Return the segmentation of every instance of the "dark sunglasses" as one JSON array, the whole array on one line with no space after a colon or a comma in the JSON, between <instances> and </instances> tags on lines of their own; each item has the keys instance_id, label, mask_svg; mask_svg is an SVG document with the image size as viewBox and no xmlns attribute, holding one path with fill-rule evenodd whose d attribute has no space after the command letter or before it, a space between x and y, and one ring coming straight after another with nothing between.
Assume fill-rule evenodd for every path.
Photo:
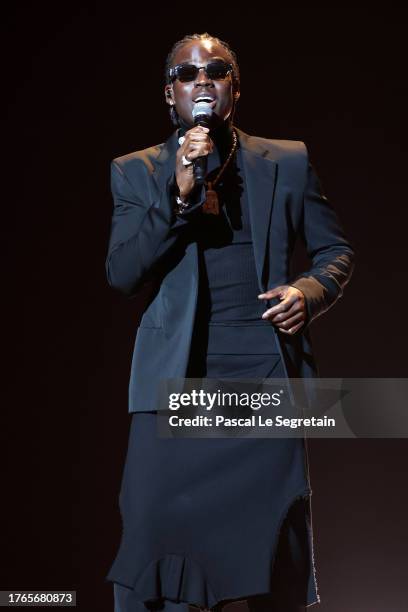
<instances>
[{"instance_id":1,"label":"dark sunglasses","mask_svg":"<svg viewBox=\"0 0 408 612\"><path fill-rule=\"evenodd\" d=\"M200 69L204 69L209 79L214 80L218 80L225 79L229 73L233 71L233 67L232 64L221 61L215 61L209 63L205 66L198 67L192 64L179 64L169 69L169 77L171 82L178 79L182 82L188 82L196 80L198 74Z\"/></svg>"}]
</instances>

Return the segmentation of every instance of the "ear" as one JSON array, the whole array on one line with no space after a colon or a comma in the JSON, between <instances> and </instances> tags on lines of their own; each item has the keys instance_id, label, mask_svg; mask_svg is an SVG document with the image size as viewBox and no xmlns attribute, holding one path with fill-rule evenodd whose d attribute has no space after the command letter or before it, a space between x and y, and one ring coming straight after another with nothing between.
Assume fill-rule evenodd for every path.
<instances>
[{"instance_id":1,"label":"ear","mask_svg":"<svg viewBox=\"0 0 408 612\"><path fill-rule=\"evenodd\" d=\"M234 99L235 103L237 103L240 97L240 91L238 90L236 90L233 95L234 95Z\"/></svg>"},{"instance_id":2,"label":"ear","mask_svg":"<svg viewBox=\"0 0 408 612\"><path fill-rule=\"evenodd\" d=\"M174 106L175 104L174 96L173 91L173 87L171 84L167 84L165 87L164 92L165 90L165 97L167 104L171 105L169 106Z\"/></svg>"}]
</instances>

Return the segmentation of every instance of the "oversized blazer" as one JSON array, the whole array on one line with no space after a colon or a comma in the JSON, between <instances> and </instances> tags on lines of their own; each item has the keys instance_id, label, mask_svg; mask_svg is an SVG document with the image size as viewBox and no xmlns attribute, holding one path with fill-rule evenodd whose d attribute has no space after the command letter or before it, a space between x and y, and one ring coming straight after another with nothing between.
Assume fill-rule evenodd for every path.
<instances>
[{"instance_id":1,"label":"oversized blazer","mask_svg":"<svg viewBox=\"0 0 408 612\"><path fill-rule=\"evenodd\" d=\"M175 215L172 191L178 142L176 130L165 143L116 158L111 163L111 186L114 204L106 267L108 283L130 297L135 296L143 285L155 280L156 287L146 308L137 331L131 368L129 391L129 412L158 409L158 390L161 379L182 378L186 374L197 304L199 273L197 243L185 240L191 218ZM248 200L255 261L260 293L280 285L289 284L301 290L305 296L308 322L294 335L285 334L273 327L288 379L292 377L310 379L318 373L311 346L309 326L312 321L330 308L342 295L353 269L353 250L346 238L333 208L321 191L319 181L309 161L306 146L300 141L274 140L251 136L236 128L238 137ZM290 264L297 235L302 238L311 261L311 268L293 279L290 274Z\"/></svg>"}]
</instances>

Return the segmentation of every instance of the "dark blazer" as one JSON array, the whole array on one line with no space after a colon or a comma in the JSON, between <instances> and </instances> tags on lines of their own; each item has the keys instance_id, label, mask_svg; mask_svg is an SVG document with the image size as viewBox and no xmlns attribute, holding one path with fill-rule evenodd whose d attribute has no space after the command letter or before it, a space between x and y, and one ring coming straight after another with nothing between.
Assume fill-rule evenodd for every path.
<instances>
[{"instance_id":1,"label":"dark blazer","mask_svg":"<svg viewBox=\"0 0 408 612\"><path fill-rule=\"evenodd\" d=\"M175 215L172 192L177 146L177 131L165 143L114 159L111 166L111 184L114 203L111 233L106 264L108 283L128 296L134 296L143 284L158 277L157 289L144 313L137 332L132 362L129 392L129 412L157 409L157 391L160 379L185 377L197 304L198 276L198 256L196 243L183 240L192 217ZM297 334L290 336L274 329L288 377L310 378L318 374L312 352L308 327L310 322L329 309L341 295L350 278L353 266L353 251L344 234L333 208L321 191L319 182L310 164L304 143L296 141L272 140L251 136L237 129L248 196L256 267L260 292L285 284L292 284L305 294L308 316L307 323ZM312 264L311 268L296 278L290 278L290 261L297 235L302 237Z\"/></svg>"}]
</instances>

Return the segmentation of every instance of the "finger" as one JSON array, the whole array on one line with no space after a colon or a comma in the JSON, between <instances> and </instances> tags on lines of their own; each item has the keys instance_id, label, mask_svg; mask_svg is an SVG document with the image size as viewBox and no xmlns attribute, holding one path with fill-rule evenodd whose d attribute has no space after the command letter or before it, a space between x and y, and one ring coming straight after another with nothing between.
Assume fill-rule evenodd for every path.
<instances>
[{"instance_id":1,"label":"finger","mask_svg":"<svg viewBox=\"0 0 408 612\"><path fill-rule=\"evenodd\" d=\"M183 144L190 141L194 139L200 138L207 139L209 138L209 133L205 131L196 131L194 132L187 132L182 143Z\"/></svg>"},{"instance_id":2,"label":"finger","mask_svg":"<svg viewBox=\"0 0 408 612\"><path fill-rule=\"evenodd\" d=\"M191 134L194 133L199 132L201 132L199 131L208 133L209 132L209 128L199 125L198 126L194 126L194 127L187 131L186 131L185 135L186 137Z\"/></svg>"},{"instance_id":3,"label":"finger","mask_svg":"<svg viewBox=\"0 0 408 612\"><path fill-rule=\"evenodd\" d=\"M214 145L212 141L208 139L209 140L199 141L192 141L186 148L192 147L193 148L202 147L211 151L212 151Z\"/></svg>"},{"instance_id":4,"label":"finger","mask_svg":"<svg viewBox=\"0 0 408 612\"><path fill-rule=\"evenodd\" d=\"M188 160L189 159L195 158L199 156L203 156L208 155L211 151L209 145L205 144L198 144L196 145L192 145L189 149L187 153L184 153Z\"/></svg>"},{"instance_id":5,"label":"finger","mask_svg":"<svg viewBox=\"0 0 408 612\"><path fill-rule=\"evenodd\" d=\"M262 318L264 319L268 319L275 316L275 315L289 311L292 306L298 301L296 296L290 296L282 301L277 305L272 307L263 313Z\"/></svg>"},{"instance_id":6,"label":"finger","mask_svg":"<svg viewBox=\"0 0 408 612\"><path fill-rule=\"evenodd\" d=\"M303 312L305 307L305 302L303 294L299 292L289 292L286 298L285 298L278 304L269 309L269 313L273 316L282 312L286 312L293 308Z\"/></svg>"},{"instance_id":7,"label":"finger","mask_svg":"<svg viewBox=\"0 0 408 612\"><path fill-rule=\"evenodd\" d=\"M196 142L192 142L187 146L183 146L178 150L177 155L178 155L180 159L183 155L186 156L193 152L193 151L200 150L204 147L208 146L210 146L205 143Z\"/></svg>"},{"instance_id":8,"label":"finger","mask_svg":"<svg viewBox=\"0 0 408 612\"><path fill-rule=\"evenodd\" d=\"M304 323L304 321L303 321L298 324L294 326L287 330L279 328L279 331L286 334L291 335L295 334L298 331L303 327Z\"/></svg>"},{"instance_id":9,"label":"finger","mask_svg":"<svg viewBox=\"0 0 408 612\"><path fill-rule=\"evenodd\" d=\"M186 155L186 151L188 153L191 148L191 150L198 147L199 146L203 147L207 147L210 152L212 152L214 147L214 144L210 139L206 138L204 139L200 139L192 140L187 143L184 143L182 147L180 147L180 153Z\"/></svg>"},{"instance_id":10,"label":"finger","mask_svg":"<svg viewBox=\"0 0 408 612\"><path fill-rule=\"evenodd\" d=\"M275 288L267 291L267 292L260 294L257 297L260 299L270 299L276 297L283 298L286 292L288 287L286 286L279 286Z\"/></svg>"},{"instance_id":11,"label":"finger","mask_svg":"<svg viewBox=\"0 0 408 612\"><path fill-rule=\"evenodd\" d=\"M297 314L285 320L280 322L276 325L279 329L288 330L295 325L304 320L304 314L302 313L297 313Z\"/></svg>"},{"instance_id":12,"label":"finger","mask_svg":"<svg viewBox=\"0 0 408 612\"><path fill-rule=\"evenodd\" d=\"M298 314L304 315L304 309L300 301L296 300L291 306L291 307L284 311L276 314L272 313L268 318L270 320L275 324L280 322L285 321ZM269 309L272 310L274 309Z\"/></svg>"},{"instance_id":13,"label":"finger","mask_svg":"<svg viewBox=\"0 0 408 612\"><path fill-rule=\"evenodd\" d=\"M209 134L201 133L198 133L191 135L187 138L186 138L182 145L188 144L189 142L202 141L209 141L210 139L208 135Z\"/></svg>"},{"instance_id":14,"label":"finger","mask_svg":"<svg viewBox=\"0 0 408 612\"><path fill-rule=\"evenodd\" d=\"M202 157L206 155L205 153L201 152L199 151L201 150L193 150L195 151L190 151L185 157L188 162L192 162L198 158L198 157ZM187 170L191 169L192 165L186 165L182 164L185 169Z\"/></svg>"}]
</instances>

